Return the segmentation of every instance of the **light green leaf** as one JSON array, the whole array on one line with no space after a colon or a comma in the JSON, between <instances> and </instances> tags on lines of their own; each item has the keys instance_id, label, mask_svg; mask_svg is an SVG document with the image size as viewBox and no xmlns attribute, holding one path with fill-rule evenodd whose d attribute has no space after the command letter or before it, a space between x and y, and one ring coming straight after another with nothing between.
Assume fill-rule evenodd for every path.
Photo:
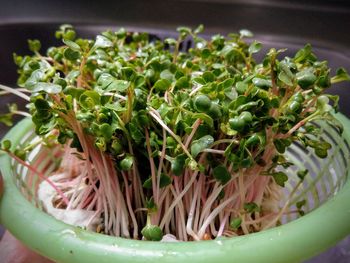
<instances>
[{"instance_id":1,"label":"light green leaf","mask_svg":"<svg viewBox=\"0 0 350 263\"><path fill-rule=\"evenodd\" d=\"M130 155L126 155L126 156L120 163L120 168L125 171L130 170L134 162L134 158Z\"/></svg>"},{"instance_id":2,"label":"light green leaf","mask_svg":"<svg viewBox=\"0 0 350 263\"><path fill-rule=\"evenodd\" d=\"M260 42L254 41L249 47L248 52L251 54L256 53L260 51L262 47L262 44Z\"/></svg>"},{"instance_id":3,"label":"light green leaf","mask_svg":"<svg viewBox=\"0 0 350 263\"><path fill-rule=\"evenodd\" d=\"M32 92L39 92L43 91L49 94L57 94L61 92L62 91L62 87L59 85L51 83L41 82L37 82L33 87Z\"/></svg>"},{"instance_id":4,"label":"light green leaf","mask_svg":"<svg viewBox=\"0 0 350 263\"><path fill-rule=\"evenodd\" d=\"M243 29L239 31L241 37L253 37L253 33L250 31L246 29Z\"/></svg>"},{"instance_id":5,"label":"light green leaf","mask_svg":"<svg viewBox=\"0 0 350 263\"><path fill-rule=\"evenodd\" d=\"M72 41L67 39L63 39L63 42L70 48L75 51L79 51L81 50L80 46L76 43Z\"/></svg>"},{"instance_id":6,"label":"light green leaf","mask_svg":"<svg viewBox=\"0 0 350 263\"><path fill-rule=\"evenodd\" d=\"M191 145L191 153L194 158L202 151L207 148L214 142L214 138L212 136L208 135L206 135L197 140L193 141Z\"/></svg>"},{"instance_id":7,"label":"light green leaf","mask_svg":"<svg viewBox=\"0 0 350 263\"><path fill-rule=\"evenodd\" d=\"M332 77L331 79L331 83L336 83L344 81L350 81L350 77L346 70L343 68L338 68L336 72L336 76Z\"/></svg>"},{"instance_id":8,"label":"light green leaf","mask_svg":"<svg viewBox=\"0 0 350 263\"><path fill-rule=\"evenodd\" d=\"M111 47L113 46L113 42L106 37L101 35L98 35L96 38L96 40L94 46L96 48L104 48Z\"/></svg>"}]
</instances>

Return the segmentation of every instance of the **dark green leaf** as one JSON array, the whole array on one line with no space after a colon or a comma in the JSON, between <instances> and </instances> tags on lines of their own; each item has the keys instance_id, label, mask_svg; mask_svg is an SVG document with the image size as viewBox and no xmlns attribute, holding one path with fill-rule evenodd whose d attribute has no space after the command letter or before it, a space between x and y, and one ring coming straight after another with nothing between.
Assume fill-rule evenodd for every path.
<instances>
[{"instance_id":1,"label":"dark green leaf","mask_svg":"<svg viewBox=\"0 0 350 263\"><path fill-rule=\"evenodd\" d=\"M170 183L171 185L171 178L165 174L162 173L160 176L159 187L162 188L168 186ZM152 189L152 177L149 177L143 184L142 186L147 189Z\"/></svg>"},{"instance_id":2,"label":"dark green leaf","mask_svg":"<svg viewBox=\"0 0 350 263\"><path fill-rule=\"evenodd\" d=\"M308 170L306 169L304 170L300 170L297 172L297 176L299 177L301 181L303 181L305 177L308 173Z\"/></svg>"},{"instance_id":3,"label":"dark green leaf","mask_svg":"<svg viewBox=\"0 0 350 263\"><path fill-rule=\"evenodd\" d=\"M305 70L296 74L298 85L303 89L305 89L309 87L315 83L317 79L317 77L309 70Z\"/></svg>"},{"instance_id":4,"label":"dark green leaf","mask_svg":"<svg viewBox=\"0 0 350 263\"><path fill-rule=\"evenodd\" d=\"M201 77L195 77L197 78L193 78L192 81L193 82L196 84L203 85L207 84L206 83L205 80Z\"/></svg>"},{"instance_id":5,"label":"dark green leaf","mask_svg":"<svg viewBox=\"0 0 350 263\"><path fill-rule=\"evenodd\" d=\"M186 157L188 157L184 154L181 154L177 156L171 162L171 171L175 174L173 175L179 176L183 173L185 166Z\"/></svg>"},{"instance_id":6,"label":"dark green leaf","mask_svg":"<svg viewBox=\"0 0 350 263\"><path fill-rule=\"evenodd\" d=\"M272 175L274 179L277 184L283 187L285 186L285 182L288 180L288 176L283 172L276 172L272 174Z\"/></svg>"},{"instance_id":7,"label":"dark green leaf","mask_svg":"<svg viewBox=\"0 0 350 263\"><path fill-rule=\"evenodd\" d=\"M188 78L185 76L181 77L176 81L176 82L175 86L179 88L189 88L190 84Z\"/></svg>"},{"instance_id":8,"label":"dark green leaf","mask_svg":"<svg viewBox=\"0 0 350 263\"><path fill-rule=\"evenodd\" d=\"M213 174L214 178L218 181L223 185L224 185L229 182L231 178L231 174L228 172L227 168L223 165L218 165L220 166L216 166L213 170Z\"/></svg>"},{"instance_id":9,"label":"dark green leaf","mask_svg":"<svg viewBox=\"0 0 350 263\"><path fill-rule=\"evenodd\" d=\"M165 174L161 173L160 180L160 185L159 183L160 188L163 188L171 184L172 182L171 178Z\"/></svg>"},{"instance_id":10,"label":"dark green leaf","mask_svg":"<svg viewBox=\"0 0 350 263\"><path fill-rule=\"evenodd\" d=\"M306 200L304 199L302 200L297 202L296 205L297 208L300 209L306 204Z\"/></svg>"},{"instance_id":11,"label":"dark green leaf","mask_svg":"<svg viewBox=\"0 0 350 263\"><path fill-rule=\"evenodd\" d=\"M164 91L165 91L170 87L171 83L169 80L165 79L161 79L157 81L154 85L154 87L157 92Z\"/></svg>"},{"instance_id":12,"label":"dark green leaf","mask_svg":"<svg viewBox=\"0 0 350 263\"><path fill-rule=\"evenodd\" d=\"M74 51L74 50L70 48L66 48L63 53L65 58L72 61L75 61L80 58L80 52L76 51Z\"/></svg>"},{"instance_id":13,"label":"dark green leaf","mask_svg":"<svg viewBox=\"0 0 350 263\"><path fill-rule=\"evenodd\" d=\"M322 159L327 157L328 153L327 154L327 149L319 148L315 148L315 153L319 158L323 158Z\"/></svg>"},{"instance_id":14,"label":"dark green leaf","mask_svg":"<svg viewBox=\"0 0 350 263\"><path fill-rule=\"evenodd\" d=\"M17 149L14 151L14 155L15 155L20 159L24 161L26 160L27 154L26 152L21 149Z\"/></svg>"},{"instance_id":15,"label":"dark green leaf","mask_svg":"<svg viewBox=\"0 0 350 263\"><path fill-rule=\"evenodd\" d=\"M194 98L194 103L195 109L199 112L205 112L209 111L210 108L212 103L211 102L210 98L206 95L202 94L198 95Z\"/></svg>"},{"instance_id":16,"label":"dark green leaf","mask_svg":"<svg viewBox=\"0 0 350 263\"><path fill-rule=\"evenodd\" d=\"M152 177L148 177L150 178L146 179L144 183L143 182L143 187L147 189L152 189Z\"/></svg>"}]
</instances>

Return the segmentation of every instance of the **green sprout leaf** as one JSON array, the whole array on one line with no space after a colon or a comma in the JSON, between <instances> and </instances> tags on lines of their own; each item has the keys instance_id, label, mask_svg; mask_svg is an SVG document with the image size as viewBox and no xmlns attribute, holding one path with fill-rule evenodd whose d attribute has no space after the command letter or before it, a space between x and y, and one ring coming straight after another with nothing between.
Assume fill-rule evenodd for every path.
<instances>
[{"instance_id":1,"label":"green sprout leaf","mask_svg":"<svg viewBox=\"0 0 350 263\"><path fill-rule=\"evenodd\" d=\"M230 181L231 177L231 175L227 169L224 165L218 165L220 166L216 166L213 170L213 175L215 179L223 185L224 185Z\"/></svg>"},{"instance_id":2,"label":"green sprout leaf","mask_svg":"<svg viewBox=\"0 0 350 263\"><path fill-rule=\"evenodd\" d=\"M300 170L297 172L297 176L299 177L301 181L303 181L305 177L308 173L308 170L306 169L304 170Z\"/></svg>"},{"instance_id":3,"label":"green sprout leaf","mask_svg":"<svg viewBox=\"0 0 350 263\"><path fill-rule=\"evenodd\" d=\"M39 52L39 51L41 48L41 44L39 40L35 39L36 40L30 40L29 38L28 42L29 50L33 52Z\"/></svg>"},{"instance_id":4,"label":"green sprout leaf","mask_svg":"<svg viewBox=\"0 0 350 263\"><path fill-rule=\"evenodd\" d=\"M312 49L311 45L310 44L306 44L305 46L296 53L294 57L294 61L297 63L301 63L303 62L310 57Z\"/></svg>"},{"instance_id":5,"label":"green sprout leaf","mask_svg":"<svg viewBox=\"0 0 350 263\"><path fill-rule=\"evenodd\" d=\"M275 146L277 151L282 154L285 153L286 148L291 145L291 141L287 139L276 139L273 141L274 145Z\"/></svg>"},{"instance_id":6,"label":"green sprout leaf","mask_svg":"<svg viewBox=\"0 0 350 263\"><path fill-rule=\"evenodd\" d=\"M75 61L80 58L80 52L74 50L70 48L66 48L63 54L65 58L71 61Z\"/></svg>"},{"instance_id":7,"label":"green sprout leaf","mask_svg":"<svg viewBox=\"0 0 350 263\"><path fill-rule=\"evenodd\" d=\"M197 140L193 141L191 145L191 155L195 158L200 152L209 147L214 142L214 138L212 136L208 135L206 135Z\"/></svg>"},{"instance_id":8,"label":"green sprout leaf","mask_svg":"<svg viewBox=\"0 0 350 263\"><path fill-rule=\"evenodd\" d=\"M21 149L17 149L14 151L14 155L16 156L20 159L24 161L26 160L27 154L26 152Z\"/></svg>"},{"instance_id":9,"label":"green sprout leaf","mask_svg":"<svg viewBox=\"0 0 350 263\"><path fill-rule=\"evenodd\" d=\"M331 78L331 83L336 83L344 81L350 81L350 77L346 70L343 68L338 68L336 72L336 75L335 76Z\"/></svg>"},{"instance_id":10,"label":"green sprout leaf","mask_svg":"<svg viewBox=\"0 0 350 263\"><path fill-rule=\"evenodd\" d=\"M302 200L297 202L296 205L297 208L300 209L306 204L306 200L304 199Z\"/></svg>"},{"instance_id":11,"label":"green sprout leaf","mask_svg":"<svg viewBox=\"0 0 350 263\"><path fill-rule=\"evenodd\" d=\"M165 79L161 79L159 80L155 83L153 87L154 87L154 88L157 92L164 91L165 91L170 87L171 83L169 80Z\"/></svg>"},{"instance_id":12,"label":"green sprout leaf","mask_svg":"<svg viewBox=\"0 0 350 263\"><path fill-rule=\"evenodd\" d=\"M163 232L162 232L161 228L155 225L146 225L141 231L141 233L144 237L146 240L153 241L159 241L161 240L163 236Z\"/></svg>"},{"instance_id":13,"label":"green sprout leaf","mask_svg":"<svg viewBox=\"0 0 350 263\"><path fill-rule=\"evenodd\" d=\"M80 51L81 49L81 47L76 43L72 41L67 39L63 39L63 41L71 50L76 51Z\"/></svg>"},{"instance_id":14,"label":"green sprout leaf","mask_svg":"<svg viewBox=\"0 0 350 263\"><path fill-rule=\"evenodd\" d=\"M198 34L203 32L204 31L204 27L203 24L201 24L196 28L195 29L193 32L194 34Z\"/></svg>"},{"instance_id":15,"label":"green sprout leaf","mask_svg":"<svg viewBox=\"0 0 350 263\"><path fill-rule=\"evenodd\" d=\"M241 37L249 37L247 38L253 37L253 33L250 31L246 29L243 29L239 31Z\"/></svg>"},{"instance_id":16,"label":"green sprout leaf","mask_svg":"<svg viewBox=\"0 0 350 263\"><path fill-rule=\"evenodd\" d=\"M6 151L9 151L11 147L12 144L10 140L6 139L7 140L3 140L1 143L2 149Z\"/></svg>"},{"instance_id":17,"label":"green sprout leaf","mask_svg":"<svg viewBox=\"0 0 350 263\"><path fill-rule=\"evenodd\" d=\"M11 113L7 113L3 114L0 114L0 123L2 123L9 127L13 125L13 114Z\"/></svg>"},{"instance_id":18,"label":"green sprout leaf","mask_svg":"<svg viewBox=\"0 0 350 263\"><path fill-rule=\"evenodd\" d=\"M210 108L212 103L208 96L207 96L203 94L196 96L194 99L194 105L197 111L201 112L205 112L209 111Z\"/></svg>"},{"instance_id":19,"label":"green sprout leaf","mask_svg":"<svg viewBox=\"0 0 350 263\"><path fill-rule=\"evenodd\" d=\"M100 95L95 91L91 90L87 90L80 95L79 99L80 105L86 109L90 109L95 107L95 105L99 105L100 103Z\"/></svg>"},{"instance_id":20,"label":"green sprout leaf","mask_svg":"<svg viewBox=\"0 0 350 263\"><path fill-rule=\"evenodd\" d=\"M51 83L41 82L37 82L39 83L34 84L32 88L32 92L42 92L42 91L49 94L57 94L61 92L62 91L62 87L59 85Z\"/></svg>"},{"instance_id":21,"label":"green sprout leaf","mask_svg":"<svg viewBox=\"0 0 350 263\"><path fill-rule=\"evenodd\" d=\"M246 203L244 204L244 208L247 213L252 213L261 211L260 210L260 208L256 203L252 202L248 202L250 203Z\"/></svg>"},{"instance_id":22,"label":"green sprout leaf","mask_svg":"<svg viewBox=\"0 0 350 263\"><path fill-rule=\"evenodd\" d=\"M303 70L305 71L298 72L296 75L297 81L299 86L303 89L305 89L309 87L315 83L317 79L317 77L309 70Z\"/></svg>"},{"instance_id":23,"label":"green sprout leaf","mask_svg":"<svg viewBox=\"0 0 350 263\"><path fill-rule=\"evenodd\" d=\"M171 171L175 174L173 175L180 176L183 172L185 167L185 163L187 156L184 154L180 154L173 159L171 163Z\"/></svg>"},{"instance_id":24,"label":"green sprout leaf","mask_svg":"<svg viewBox=\"0 0 350 263\"><path fill-rule=\"evenodd\" d=\"M251 55L252 54L256 53L260 51L262 47L262 44L260 42L254 41L253 42L249 47L248 51Z\"/></svg>"},{"instance_id":25,"label":"green sprout leaf","mask_svg":"<svg viewBox=\"0 0 350 263\"><path fill-rule=\"evenodd\" d=\"M232 230L236 230L241 226L242 220L241 218L235 218L230 221L230 225L229 225Z\"/></svg>"},{"instance_id":26,"label":"green sprout leaf","mask_svg":"<svg viewBox=\"0 0 350 263\"><path fill-rule=\"evenodd\" d=\"M285 182L289 181L288 180L288 176L283 172L276 172L271 174L273 177L275 181L279 186L283 187L285 186Z\"/></svg>"},{"instance_id":27,"label":"green sprout leaf","mask_svg":"<svg viewBox=\"0 0 350 263\"><path fill-rule=\"evenodd\" d=\"M130 170L134 162L134 160L133 156L129 155L127 155L120 163L120 168L125 171L126 171Z\"/></svg>"},{"instance_id":28,"label":"green sprout leaf","mask_svg":"<svg viewBox=\"0 0 350 263\"><path fill-rule=\"evenodd\" d=\"M101 35L97 35L96 40L94 44L94 47L97 48L104 48L113 47L113 42L106 37Z\"/></svg>"},{"instance_id":29,"label":"green sprout leaf","mask_svg":"<svg viewBox=\"0 0 350 263\"><path fill-rule=\"evenodd\" d=\"M130 86L130 82L123 80L115 80L111 82L105 90L107 92L116 91L121 92L126 90Z\"/></svg>"}]
</instances>

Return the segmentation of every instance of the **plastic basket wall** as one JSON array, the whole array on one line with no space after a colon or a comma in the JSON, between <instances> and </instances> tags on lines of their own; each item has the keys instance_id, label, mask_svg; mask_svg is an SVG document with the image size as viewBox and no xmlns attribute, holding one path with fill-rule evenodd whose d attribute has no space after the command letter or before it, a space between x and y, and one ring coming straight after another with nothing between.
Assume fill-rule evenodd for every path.
<instances>
[{"instance_id":1,"label":"plastic basket wall","mask_svg":"<svg viewBox=\"0 0 350 263\"><path fill-rule=\"evenodd\" d=\"M324 159L317 157L313 150L309 148L307 149L299 143L293 143L287 150L287 156L288 160L295 164L286 170L289 179L286 185L286 196L288 196L295 186L300 180L297 175L298 170L308 169L309 173L305 178L303 182L298 188L289 205L289 210L292 211L297 209L295 205L298 201L307 200L303 210L309 212L318 207L339 191L346 182L350 166L350 151L349 142L341 135L336 127L325 121L319 121L313 124L320 129L321 139L330 143L332 147L328 152L328 156ZM296 218L297 214L290 213L284 216L283 222L290 221ZM283 204L285 200L280 201Z\"/></svg>"}]
</instances>

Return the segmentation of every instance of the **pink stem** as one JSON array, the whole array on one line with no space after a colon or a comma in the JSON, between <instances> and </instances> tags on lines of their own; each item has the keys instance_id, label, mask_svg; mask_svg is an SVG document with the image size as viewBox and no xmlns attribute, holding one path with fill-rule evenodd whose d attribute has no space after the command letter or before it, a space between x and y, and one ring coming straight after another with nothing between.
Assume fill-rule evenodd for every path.
<instances>
[{"instance_id":1,"label":"pink stem","mask_svg":"<svg viewBox=\"0 0 350 263\"><path fill-rule=\"evenodd\" d=\"M26 162L19 158L11 152L7 151L10 157L14 159L21 164L26 167L30 170L35 173L43 180L44 180L49 183L49 185L53 187L55 190L61 197L64 203L68 206L69 202L68 198L67 198L61 190L57 187L56 187L54 183L43 174L39 171Z\"/></svg>"}]
</instances>

